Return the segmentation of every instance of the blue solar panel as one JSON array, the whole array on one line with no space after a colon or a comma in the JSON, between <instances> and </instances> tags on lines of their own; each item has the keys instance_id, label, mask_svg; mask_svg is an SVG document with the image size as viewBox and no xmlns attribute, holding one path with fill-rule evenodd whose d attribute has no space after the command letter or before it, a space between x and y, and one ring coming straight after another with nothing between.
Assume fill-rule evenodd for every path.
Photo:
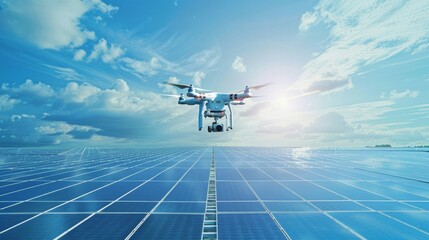
<instances>
[{"instance_id":1,"label":"blue solar panel","mask_svg":"<svg viewBox=\"0 0 429 240\"><path fill-rule=\"evenodd\" d=\"M52 239L59 235L73 226L83 219L89 215L77 214L43 214L32 219L21 221L19 226L11 229L1 234L1 238L6 239ZM15 214L10 217L14 218Z\"/></svg>"},{"instance_id":2,"label":"blue solar panel","mask_svg":"<svg viewBox=\"0 0 429 240\"><path fill-rule=\"evenodd\" d=\"M9 228L14 226L34 216L36 214L2 214L4 213L0 214L0 231L4 231Z\"/></svg>"},{"instance_id":3,"label":"blue solar panel","mask_svg":"<svg viewBox=\"0 0 429 240\"><path fill-rule=\"evenodd\" d=\"M132 192L123 197L122 200L137 201L158 201L173 187L174 183L172 182L149 182L141 186Z\"/></svg>"},{"instance_id":4,"label":"blue solar panel","mask_svg":"<svg viewBox=\"0 0 429 240\"><path fill-rule=\"evenodd\" d=\"M277 148L187 147L189 148L137 149L83 148L78 151L68 151L60 149L0 149L1 160L0 165L0 239L49 239L57 237L68 239L99 239L108 238L123 239L128 237L132 239L368 239L429 239L429 233L429 156L428 152L403 149L386 151L362 149L358 150L312 150Z\"/></svg>"},{"instance_id":5,"label":"blue solar panel","mask_svg":"<svg viewBox=\"0 0 429 240\"><path fill-rule=\"evenodd\" d=\"M96 202L90 201L92 202L77 202L73 201L60 206L49 211L51 212L55 212L74 213L91 213L95 212L108 204L108 202Z\"/></svg>"},{"instance_id":6,"label":"blue solar panel","mask_svg":"<svg viewBox=\"0 0 429 240\"><path fill-rule=\"evenodd\" d=\"M271 202L264 202L268 209L273 212L304 212L317 211L317 209L312 205L314 204L309 204L308 202L302 201L297 202L293 201L281 202L273 202L269 201Z\"/></svg>"},{"instance_id":7,"label":"blue solar panel","mask_svg":"<svg viewBox=\"0 0 429 240\"><path fill-rule=\"evenodd\" d=\"M70 186L77 183L69 182L52 182L48 183L40 182L40 184L34 187L16 191L12 191L5 193L0 196L0 201L12 201L16 200L19 201L23 201L32 198L38 198L38 197L61 188Z\"/></svg>"},{"instance_id":8,"label":"blue solar panel","mask_svg":"<svg viewBox=\"0 0 429 240\"><path fill-rule=\"evenodd\" d=\"M156 212L163 213L171 213L175 212L188 213L199 213L203 214L205 211L206 203L182 202L163 202L160 206L156 208Z\"/></svg>"},{"instance_id":9,"label":"blue solar panel","mask_svg":"<svg viewBox=\"0 0 429 240\"><path fill-rule=\"evenodd\" d=\"M138 182L117 182L110 185L107 185L103 188L97 190L84 196L80 197L79 196L79 200L84 201L112 201L122 196L133 189L137 187L139 184Z\"/></svg>"},{"instance_id":10,"label":"blue solar panel","mask_svg":"<svg viewBox=\"0 0 429 240\"><path fill-rule=\"evenodd\" d=\"M254 182L250 183L251 186L259 197L263 200L298 200L301 198L289 190L279 183L271 181L265 181L263 182Z\"/></svg>"},{"instance_id":11,"label":"blue solar panel","mask_svg":"<svg viewBox=\"0 0 429 240\"><path fill-rule=\"evenodd\" d=\"M398 221L397 219L393 219L382 213L374 212L362 212L342 213L339 212L335 213L331 213L332 216L358 232L364 237L370 239L428 239L428 235L419 231L416 229L403 223Z\"/></svg>"},{"instance_id":12,"label":"blue solar panel","mask_svg":"<svg viewBox=\"0 0 429 240\"><path fill-rule=\"evenodd\" d=\"M305 199L310 200L345 200L345 197L342 196L337 193L321 187L312 182L307 181L289 182L284 182L283 180L282 184L292 191L293 191L297 194Z\"/></svg>"},{"instance_id":13,"label":"blue solar panel","mask_svg":"<svg viewBox=\"0 0 429 240\"><path fill-rule=\"evenodd\" d=\"M7 212L18 213L22 212L27 213L38 213L43 212L59 204L56 202L23 202L23 203L12 206L5 209L1 212Z\"/></svg>"},{"instance_id":14,"label":"blue solar panel","mask_svg":"<svg viewBox=\"0 0 429 240\"><path fill-rule=\"evenodd\" d=\"M361 204L358 203L353 201L312 201L312 205L322 210L323 211L365 211L369 209Z\"/></svg>"},{"instance_id":15,"label":"blue solar panel","mask_svg":"<svg viewBox=\"0 0 429 240\"><path fill-rule=\"evenodd\" d=\"M44 201L64 201L73 199L82 195L82 193L87 193L95 190L99 188L104 186L106 183L100 182L69 182L67 183L72 183L72 185L67 185L69 186L63 189L59 189L56 191L39 196L41 197L36 197L35 200Z\"/></svg>"},{"instance_id":16,"label":"blue solar panel","mask_svg":"<svg viewBox=\"0 0 429 240\"><path fill-rule=\"evenodd\" d=\"M419 202L405 202L411 205L415 206L421 209L428 210L429 210L429 202L427 201L423 201Z\"/></svg>"},{"instance_id":17,"label":"blue solar panel","mask_svg":"<svg viewBox=\"0 0 429 240\"><path fill-rule=\"evenodd\" d=\"M217 175L217 180L243 180L242 176L239 173L236 169L230 168L219 168L221 167L217 168L216 177Z\"/></svg>"},{"instance_id":18,"label":"blue solar panel","mask_svg":"<svg viewBox=\"0 0 429 240\"><path fill-rule=\"evenodd\" d=\"M256 200L256 198L249 187L248 186L244 181L232 182L219 182L221 181L217 182L217 199L221 201L235 201L252 200Z\"/></svg>"},{"instance_id":19,"label":"blue solar panel","mask_svg":"<svg viewBox=\"0 0 429 240\"><path fill-rule=\"evenodd\" d=\"M207 193L208 183L206 182L180 182L167 197L165 201L205 201L207 197Z\"/></svg>"},{"instance_id":20,"label":"blue solar panel","mask_svg":"<svg viewBox=\"0 0 429 240\"><path fill-rule=\"evenodd\" d=\"M120 202L118 201L109 206L102 211L104 212L113 213L117 212L122 213L147 213L151 211L156 204L156 202ZM88 204L88 202L85 203Z\"/></svg>"},{"instance_id":21,"label":"blue solar panel","mask_svg":"<svg viewBox=\"0 0 429 240\"><path fill-rule=\"evenodd\" d=\"M219 214L218 218L218 223L219 239L247 239L245 240L254 239L284 239L284 236L280 230L272 220L268 214L263 213L261 214Z\"/></svg>"},{"instance_id":22,"label":"blue solar panel","mask_svg":"<svg viewBox=\"0 0 429 240\"><path fill-rule=\"evenodd\" d=\"M197 169L199 168L193 169L192 169L184 176L183 181L206 181L208 180L207 176L209 175L209 167L205 167L207 168Z\"/></svg>"},{"instance_id":23,"label":"blue solar panel","mask_svg":"<svg viewBox=\"0 0 429 240\"><path fill-rule=\"evenodd\" d=\"M156 214L149 217L134 234L132 239L197 239L201 239L202 227L203 219L204 215L197 215L175 214L176 215L168 214Z\"/></svg>"},{"instance_id":24,"label":"blue solar panel","mask_svg":"<svg viewBox=\"0 0 429 240\"><path fill-rule=\"evenodd\" d=\"M429 232L429 226L428 222L429 216L429 212L404 212L400 211L402 212L386 212L386 214L405 223L411 225L409 226L414 226L426 232Z\"/></svg>"},{"instance_id":25,"label":"blue solar panel","mask_svg":"<svg viewBox=\"0 0 429 240\"><path fill-rule=\"evenodd\" d=\"M144 218L145 214L127 214L96 214L90 218L86 221L76 226L76 228L62 236L62 238L67 239L123 239L132 231L134 226L136 225Z\"/></svg>"},{"instance_id":26,"label":"blue solar panel","mask_svg":"<svg viewBox=\"0 0 429 240\"><path fill-rule=\"evenodd\" d=\"M347 198L358 200L364 199L367 200L387 200L387 198L381 195L376 194L365 190L361 188L356 187L349 185L353 183L348 184L340 182L329 181L327 182L321 181L317 183L321 186L331 190Z\"/></svg>"},{"instance_id":27,"label":"blue solar panel","mask_svg":"<svg viewBox=\"0 0 429 240\"><path fill-rule=\"evenodd\" d=\"M250 180L270 180L270 178L268 175L256 168L238 168L239 172L243 175L244 179Z\"/></svg>"},{"instance_id":28,"label":"blue solar panel","mask_svg":"<svg viewBox=\"0 0 429 240\"><path fill-rule=\"evenodd\" d=\"M322 213L280 213L275 215L276 218L292 239L359 239L355 235L326 215Z\"/></svg>"},{"instance_id":29,"label":"blue solar panel","mask_svg":"<svg viewBox=\"0 0 429 240\"><path fill-rule=\"evenodd\" d=\"M217 205L218 209L217 209L219 213L226 212L265 212L265 210L262 205L258 202L218 202Z\"/></svg>"}]
</instances>

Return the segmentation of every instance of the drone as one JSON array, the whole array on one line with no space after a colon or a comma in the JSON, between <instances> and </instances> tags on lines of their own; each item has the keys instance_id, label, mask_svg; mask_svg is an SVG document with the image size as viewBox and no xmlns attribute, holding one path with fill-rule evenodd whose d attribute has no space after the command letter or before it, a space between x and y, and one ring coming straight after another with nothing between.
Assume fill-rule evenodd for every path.
<instances>
[{"instance_id":1,"label":"drone","mask_svg":"<svg viewBox=\"0 0 429 240\"><path fill-rule=\"evenodd\" d=\"M198 122L198 128L200 132L203 127L203 118L213 118L214 120L210 127L208 125L208 132L223 132L224 130L228 131L233 129L233 118L232 105L245 105L245 99L250 98L259 97L252 94L251 90L256 90L271 84L270 83L254 86L246 86L244 90L233 93L221 93L195 87L191 83L190 85L165 82L163 83L169 85L182 89L188 89L187 93L185 98L183 93L179 95L170 95L162 94L168 96L179 97L178 104L183 105L199 105ZM225 126L217 121L225 117ZM224 107L227 106L229 110L229 124L228 121L228 116ZM205 106L206 110L203 110Z\"/></svg>"}]
</instances>

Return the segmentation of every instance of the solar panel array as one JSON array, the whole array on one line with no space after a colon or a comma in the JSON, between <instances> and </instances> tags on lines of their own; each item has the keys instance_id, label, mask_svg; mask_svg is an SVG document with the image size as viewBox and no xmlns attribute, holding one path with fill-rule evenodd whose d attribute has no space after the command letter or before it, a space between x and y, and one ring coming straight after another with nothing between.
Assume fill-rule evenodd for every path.
<instances>
[{"instance_id":1,"label":"solar panel array","mask_svg":"<svg viewBox=\"0 0 429 240\"><path fill-rule=\"evenodd\" d=\"M55 238L74 239L245 239L429 239L429 152L410 149L388 150L369 149L351 150L316 150L300 148L291 149L285 148L187 147L181 148L145 149L76 148L66 151L59 149L0 149L0 239L51 239Z\"/></svg>"}]
</instances>

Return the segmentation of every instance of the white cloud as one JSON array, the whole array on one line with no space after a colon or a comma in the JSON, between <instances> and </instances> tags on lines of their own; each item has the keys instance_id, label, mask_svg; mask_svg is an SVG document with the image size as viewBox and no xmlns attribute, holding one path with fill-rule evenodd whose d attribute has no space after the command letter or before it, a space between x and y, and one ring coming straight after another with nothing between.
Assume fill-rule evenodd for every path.
<instances>
[{"instance_id":1,"label":"white cloud","mask_svg":"<svg viewBox=\"0 0 429 240\"><path fill-rule=\"evenodd\" d=\"M341 114L334 112L330 112L320 116L314 120L314 122L305 128L304 131L311 133L343 133L352 131L354 130L350 127Z\"/></svg>"},{"instance_id":2,"label":"white cloud","mask_svg":"<svg viewBox=\"0 0 429 240\"><path fill-rule=\"evenodd\" d=\"M44 65L55 71L55 77L69 81L74 81L72 80L79 81L83 79L83 76L76 72L74 69L70 68L56 66L50 65Z\"/></svg>"},{"instance_id":3,"label":"white cloud","mask_svg":"<svg viewBox=\"0 0 429 240\"><path fill-rule=\"evenodd\" d=\"M33 119L37 117L35 115L23 114L19 115L13 114L10 118L11 121L13 122L17 121L21 121L23 119Z\"/></svg>"},{"instance_id":4,"label":"white cloud","mask_svg":"<svg viewBox=\"0 0 429 240\"><path fill-rule=\"evenodd\" d=\"M66 87L61 90L59 96L64 102L69 103L88 103L89 98L100 92L100 89L89 84L84 83L80 85L75 82L71 82L66 85Z\"/></svg>"},{"instance_id":5,"label":"white cloud","mask_svg":"<svg viewBox=\"0 0 429 240\"><path fill-rule=\"evenodd\" d=\"M161 97L156 94L148 92L143 93L136 91L132 91L125 80L121 79L117 79L111 88L101 89L88 83L69 82L64 88L58 89L57 94L50 85L42 83L35 83L31 80L28 80L24 83L16 87L11 88L8 84L3 84L0 90L17 96L14 100L8 95L0 95L0 106L2 110L8 110L23 99L29 103L40 104L40 99L52 106L55 101L59 100L64 104L72 108L83 107L89 109L105 111L124 111L137 112L145 110L152 111L161 109L163 106ZM178 79L173 77L169 80L173 82L178 82Z\"/></svg>"},{"instance_id":6,"label":"white cloud","mask_svg":"<svg viewBox=\"0 0 429 240\"><path fill-rule=\"evenodd\" d=\"M51 123L48 125L40 126L35 128L35 130L39 133L49 135L59 134L63 134L72 130L72 127L68 124L60 122L53 122L55 123Z\"/></svg>"},{"instance_id":7,"label":"white cloud","mask_svg":"<svg viewBox=\"0 0 429 240\"><path fill-rule=\"evenodd\" d=\"M150 76L154 75L161 66L159 59L157 57L153 57L148 61L139 61L131 58L125 57L121 59L127 64L127 66L137 72L137 73L145 75Z\"/></svg>"},{"instance_id":8,"label":"white cloud","mask_svg":"<svg viewBox=\"0 0 429 240\"><path fill-rule=\"evenodd\" d=\"M170 125L171 121L174 126L181 126L182 119L178 120L179 117L196 108L178 108L176 101L169 98L164 98L155 93L139 91L131 88L125 80L117 79L110 88L99 88L87 83L70 82L63 88L58 89L51 97L42 99L34 94L16 94L18 100L12 99L8 95L0 96L0 109L7 109L16 102L23 101L30 107L48 107L44 111L50 112L41 114L40 118L27 114L15 115L0 122L0 129L7 131L2 140L2 146L36 146L57 144L64 140L71 141L75 139L93 139L98 136L109 137L109 141L140 139L152 141L152 137L159 137L159 134L169 134ZM15 93L20 86L12 88L4 84L0 91ZM48 89L52 89L50 85L45 85ZM32 121L22 121L27 118ZM154 133L153 129L158 129Z\"/></svg>"},{"instance_id":9,"label":"white cloud","mask_svg":"<svg viewBox=\"0 0 429 240\"><path fill-rule=\"evenodd\" d=\"M158 100L161 98L155 94L149 93L140 93L135 91L131 91L128 85L125 81L121 79L117 79L115 83L114 88L102 90L100 93L95 106L99 106L103 109L107 111L114 112L123 112L132 113L148 111L158 111L162 106L162 102Z\"/></svg>"},{"instance_id":10,"label":"white cloud","mask_svg":"<svg viewBox=\"0 0 429 240\"><path fill-rule=\"evenodd\" d=\"M125 51L119 46L112 44L108 45L107 41L103 38L99 40L99 41L94 47L91 53L88 57L89 62L90 61L96 59L101 56L102 61L106 63L108 63L112 62L124 54Z\"/></svg>"},{"instance_id":11,"label":"white cloud","mask_svg":"<svg viewBox=\"0 0 429 240\"><path fill-rule=\"evenodd\" d=\"M300 32L301 31L305 31L309 29L312 25L316 24L318 20L317 13L311 12L307 12L302 15L301 20L299 27Z\"/></svg>"},{"instance_id":12,"label":"white cloud","mask_svg":"<svg viewBox=\"0 0 429 240\"><path fill-rule=\"evenodd\" d=\"M344 106L321 109L316 106L311 106L307 105L308 101L301 101L294 99L283 101L278 98L274 98L268 102L254 103L234 109L238 112L238 116L254 113L254 115L246 121L237 121L241 129L256 130L254 133L266 134L270 137L263 137L270 143L274 143L292 146L332 146L335 144L341 144L342 146L353 145L365 146L368 139L377 139L377 136L384 136L382 131L380 131L380 123L391 122L398 121L389 117L391 112L398 110L395 106L396 102L392 100L380 100L348 105Z\"/></svg>"},{"instance_id":13,"label":"white cloud","mask_svg":"<svg viewBox=\"0 0 429 240\"><path fill-rule=\"evenodd\" d=\"M202 86L201 85L202 80L206 77L206 73L201 71L197 71L194 73L193 80L193 85L198 87Z\"/></svg>"},{"instance_id":14,"label":"white cloud","mask_svg":"<svg viewBox=\"0 0 429 240\"><path fill-rule=\"evenodd\" d=\"M95 17L94 18L97 23L99 23L103 21L103 18L100 16L97 16Z\"/></svg>"},{"instance_id":15,"label":"white cloud","mask_svg":"<svg viewBox=\"0 0 429 240\"><path fill-rule=\"evenodd\" d=\"M172 94L178 94L177 89L176 87L167 84L159 83L158 82L158 86L163 89L164 94L165 93ZM167 82L172 83L178 83L181 81L176 77L169 77L169 80L168 78Z\"/></svg>"},{"instance_id":16,"label":"white cloud","mask_svg":"<svg viewBox=\"0 0 429 240\"><path fill-rule=\"evenodd\" d=\"M350 79L345 79L347 80L322 80L313 82L307 89L308 92L320 92L322 93L334 91L339 91L345 89L349 89L353 87L353 85Z\"/></svg>"},{"instance_id":17,"label":"white cloud","mask_svg":"<svg viewBox=\"0 0 429 240\"><path fill-rule=\"evenodd\" d=\"M403 91L402 92L397 90L393 90L387 95L386 93L382 93L381 96L381 98L395 99L399 99L407 97L414 98L415 98L419 95L419 91L413 91L409 89L407 89Z\"/></svg>"},{"instance_id":18,"label":"white cloud","mask_svg":"<svg viewBox=\"0 0 429 240\"><path fill-rule=\"evenodd\" d=\"M184 60L179 62L178 66L179 64L184 70L189 72L192 71L201 70L205 70L210 68L214 66L219 61L220 57L219 50L217 49L206 49L192 55Z\"/></svg>"},{"instance_id":19,"label":"white cloud","mask_svg":"<svg viewBox=\"0 0 429 240\"><path fill-rule=\"evenodd\" d=\"M417 54L422 53L428 50L429 46L429 43L423 43L413 50L412 54Z\"/></svg>"},{"instance_id":20,"label":"white cloud","mask_svg":"<svg viewBox=\"0 0 429 240\"><path fill-rule=\"evenodd\" d=\"M65 88L60 90L59 97L65 104L77 104L84 106L88 109L111 112L139 112L145 110L151 111L159 109L161 105L160 101L156 102L159 97L154 98L154 94L140 94L139 92L131 91L126 81L122 79L117 79L112 88L102 89L99 88L87 83L79 84L75 82L68 83Z\"/></svg>"},{"instance_id":21,"label":"white cloud","mask_svg":"<svg viewBox=\"0 0 429 240\"><path fill-rule=\"evenodd\" d=\"M79 49L75 51L73 59L76 61L82 61L83 59L86 55L86 51L83 50L83 49Z\"/></svg>"},{"instance_id":22,"label":"white cloud","mask_svg":"<svg viewBox=\"0 0 429 240\"><path fill-rule=\"evenodd\" d=\"M256 133L268 134L277 135L282 135L286 134L289 138L297 138L301 136L302 136L303 125L299 123L295 123L284 125L286 124L278 124L269 123L265 124L260 124L257 129Z\"/></svg>"},{"instance_id":23,"label":"white cloud","mask_svg":"<svg viewBox=\"0 0 429 240\"><path fill-rule=\"evenodd\" d=\"M252 103L251 106L246 109L244 109L240 112L240 116L249 117L256 116L262 112L269 107L270 107L270 103L266 102L262 102L258 103Z\"/></svg>"},{"instance_id":24,"label":"white cloud","mask_svg":"<svg viewBox=\"0 0 429 240\"><path fill-rule=\"evenodd\" d=\"M123 63L122 69L123 69L139 77L143 75L148 76L152 76L160 72L175 75L176 74L194 78L195 72L206 72L216 64L217 64L220 58L219 50L215 49L206 49L176 61L171 61L158 54L153 49L149 49L150 56L145 60L141 60L130 57L123 57L119 60ZM132 53L135 55L145 55L145 52ZM137 42L131 42L136 46L142 43ZM130 51L135 50L135 49L130 49ZM145 46L140 47L144 48Z\"/></svg>"},{"instance_id":25,"label":"white cloud","mask_svg":"<svg viewBox=\"0 0 429 240\"><path fill-rule=\"evenodd\" d=\"M27 94L39 97L50 97L54 95L55 93L51 86L40 82L36 83L32 83L34 82L30 79L27 79L25 82L17 87L12 87L12 88L7 84L3 84L2 87L3 90L8 91L14 93L23 94Z\"/></svg>"},{"instance_id":26,"label":"white cloud","mask_svg":"<svg viewBox=\"0 0 429 240\"><path fill-rule=\"evenodd\" d=\"M246 66L243 61L245 60L241 57L237 56L236 57L233 63L232 62L232 66L233 70L234 70L241 73L244 72L246 72Z\"/></svg>"},{"instance_id":27,"label":"white cloud","mask_svg":"<svg viewBox=\"0 0 429 240\"><path fill-rule=\"evenodd\" d=\"M168 60L159 56L156 57L160 59L160 70L172 74L176 74L194 78L197 71L198 72L206 72L217 64L221 56L218 49L205 49L189 56L174 62ZM200 73L199 78L203 75Z\"/></svg>"},{"instance_id":28,"label":"white cloud","mask_svg":"<svg viewBox=\"0 0 429 240\"><path fill-rule=\"evenodd\" d=\"M38 133L42 135L46 135L57 136L57 138L62 137L63 137L68 134L73 136L73 138L78 139L86 139L90 138L101 129L94 128L94 127L78 125L70 124L60 121L56 121L54 122L50 122L46 124L39 126L35 127L34 130ZM59 138L58 141L60 140Z\"/></svg>"},{"instance_id":29,"label":"white cloud","mask_svg":"<svg viewBox=\"0 0 429 240\"><path fill-rule=\"evenodd\" d=\"M117 79L117 81L115 83L114 89L120 92L129 92L130 90L130 89L126 81L122 79Z\"/></svg>"},{"instance_id":30,"label":"white cloud","mask_svg":"<svg viewBox=\"0 0 429 240\"><path fill-rule=\"evenodd\" d=\"M369 121L384 118L385 114L391 112L395 110L394 106L395 102L391 100L383 100L379 101L375 101L365 102L344 106L327 109L324 111L331 111L338 112L346 118L348 122L353 123L365 123ZM363 108L366 111L362 111Z\"/></svg>"},{"instance_id":31,"label":"white cloud","mask_svg":"<svg viewBox=\"0 0 429 240\"><path fill-rule=\"evenodd\" d=\"M90 0L90 1L96 9L98 9L100 12L110 14L113 12L118 10L120 8L105 3L101 0Z\"/></svg>"},{"instance_id":32,"label":"white cloud","mask_svg":"<svg viewBox=\"0 0 429 240\"><path fill-rule=\"evenodd\" d=\"M0 95L0 110L4 111L7 110L11 109L17 104L21 101L17 99L13 99L8 95Z\"/></svg>"},{"instance_id":33,"label":"white cloud","mask_svg":"<svg viewBox=\"0 0 429 240\"><path fill-rule=\"evenodd\" d=\"M76 0L61 1L53 0L33 0L11 1L6 1L3 1L3 8L0 14L0 18L2 23L9 31L13 32L16 36L44 49L59 49L65 47L78 47L85 43L88 39L92 40L95 39L95 33L84 28L80 20L86 13L93 10L97 10L103 13L109 13L117 8L106 4L99 0L86 1Z\"/></svg>"},{"instance_id":34,"label":"white cloud","mask_svg":"<svg viewBox=\"0 0 429 240\"><path fill-rule=\"evenodd\" d=\"M306 13L306 18L312 14L318 16L318 20L313 23L325 23L329 31L329 40L324 51L305 65L303 73L292 88L306 89L315 82L323 80L329 80L336 81L350 78L364 67L382 61L402 52L408 52L428 42L429 30L429 14L429 6L426 0L406 1L393 0L389 1L375 1L369 0L356 2L352 1L334 1L322 0L317 5L312 13Z\"/></svg>"}]
</instances>

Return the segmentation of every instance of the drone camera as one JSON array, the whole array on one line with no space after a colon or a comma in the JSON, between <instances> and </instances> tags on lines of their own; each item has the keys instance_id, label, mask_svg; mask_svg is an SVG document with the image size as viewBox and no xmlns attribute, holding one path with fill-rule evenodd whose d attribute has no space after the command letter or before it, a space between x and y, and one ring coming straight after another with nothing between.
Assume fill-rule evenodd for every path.
<instances>
[{"instance_id":1,"label":"drone camera","mask_svg":"<svg viewBox=\"0 0 429 240\"><path fill-rule=\"evenodd\" d=\"M208 129L209 132L223 132L224 130L223 124L221 124L213 123L212 126L209 126Z\"/></svg>"}]
</instances>

